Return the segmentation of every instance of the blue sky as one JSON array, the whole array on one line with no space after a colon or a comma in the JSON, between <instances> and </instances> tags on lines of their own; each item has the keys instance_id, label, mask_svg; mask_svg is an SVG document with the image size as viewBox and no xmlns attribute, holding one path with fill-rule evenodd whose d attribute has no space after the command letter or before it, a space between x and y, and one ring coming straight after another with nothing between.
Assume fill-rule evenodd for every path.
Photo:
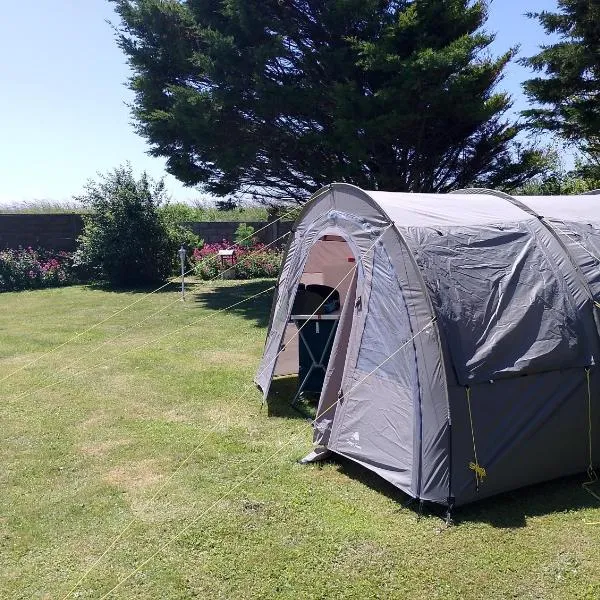
<instances>
[{"instance_id":1,"label":"blue sky","mask_svg":"<svg viewBox=\"0 0 600 600\"><path fill-rule=\"evenodd\" d=\"M81 192L86 180L129 160L137 172L145 170L155 178L165 175L164 161L147 156L147 143L134 133L127 103L133 98L125 86L129 71L122 54L115 44L113 33L106 20L116 20L111 5L105 0L36 0L36 3L4 2L0 24L0 131L0 204L15 203L36 199L67 200ZM546 40L538 23L524 16L524 12L555 8L555 0L492 0L487 29L498 34L492 50L498 53L520 43L522 56L531 55ZM519 84L530 75L527 70L512 63L501 86L514 96L516 110L524 108L526 103ZM171 176L166 176L167 186L174 199L183 201L200 197L200 192L184 187Z\"/></svg>"}]
</instances>

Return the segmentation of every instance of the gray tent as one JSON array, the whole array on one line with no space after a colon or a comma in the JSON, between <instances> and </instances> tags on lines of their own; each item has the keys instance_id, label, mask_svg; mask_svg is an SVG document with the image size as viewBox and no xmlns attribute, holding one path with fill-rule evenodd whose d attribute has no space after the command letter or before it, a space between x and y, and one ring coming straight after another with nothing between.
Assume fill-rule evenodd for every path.
<instances>
[{"instance_id":1,"label":"gray tent","mask_svg":"<svg viewBox=\"0 0 600 600\"><path fill-rule=\"evenodd\" d=\"M477 189L448 195L370 192L345 184L335 184L317 192L299 216L280 274L263 358L255 381L266 396L273 376L298 372L297 337L290 315L299 282L339 285L343 305L315 421L314 439L317 449L326 449L362 464L413 497L450 506L463 504L507 490L585 470L600 457L598 386L599 329L595 306L600 297L600 197L515 197Z\"/></svg>"}]
</instances>

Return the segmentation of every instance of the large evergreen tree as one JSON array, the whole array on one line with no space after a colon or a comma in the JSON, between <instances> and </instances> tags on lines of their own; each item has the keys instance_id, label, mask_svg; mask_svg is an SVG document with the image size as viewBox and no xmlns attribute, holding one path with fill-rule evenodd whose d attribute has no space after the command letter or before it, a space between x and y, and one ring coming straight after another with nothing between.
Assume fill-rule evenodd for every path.
<instances>
[{"instance_id":1,"label":"large evergreen tree","mask_svg":"<svg viewBox=\"0 0 600 600\"><path fill-rule=\"evenodd\" d=\"M596 0L558 0L558 12L547 12L529 14L538 19L547 33L559 35L557 43L543 46L538 54L523 61L541 75L524 82L525 90L530 99L541 105L524 112L533 128L554 131L585 153L590 162L589 166L600 165L600 2ZM600 177L600 167L596 175Z\"/></svg>"},{"instance_id":2,"label":"large evergreen tree","mask_svg":"<svg viewBox=\"0 0 600 600\"><path fill-rule=\"evenodd\" d=\"M486 20L486 2L469 0L112 0L121 19L119 42L134 70L131 85L136 95L133 110L139 133L149 140L154 155L167 157L168 170L188 185L202 184L206 190L218 195L244 191L270 197L292 196L299 199L332 180L348 182L370 189L426 191L446 191L469 185L515 187L540 170L542 162L539 153L513 143L520 129L505 116L512 100L494 90L515 50L493 59L488 50L493 37L480 29Z\"/></svg>"}]
</instances>

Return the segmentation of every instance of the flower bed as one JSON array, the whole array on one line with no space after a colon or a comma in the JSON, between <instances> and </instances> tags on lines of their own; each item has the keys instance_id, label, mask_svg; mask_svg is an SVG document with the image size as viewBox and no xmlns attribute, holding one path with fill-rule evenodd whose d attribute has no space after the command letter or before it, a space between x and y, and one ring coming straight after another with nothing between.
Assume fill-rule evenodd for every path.
<instances>
[{"instance_id":1,"label":"flower bed","mask_svg":"<svg viewBox=\"0 0 600 600\"><path fill-rule=\"evenodd\" d=\"M244 247L224 240L220 243L206 244L193 251L191 258L196 276L204 280L214 279L219 276L222 272L231 268L232 264L223 264L218 254L219 250L233 249L235 253L233 261L232 278L245 279L277 277L283 256L283 251L267 248L261 243L254 243L249 247Z\"/></svg>"},{"instance_id":2,"label":"flower bed","mask_svg":"<svg viewBox=\"0 0 600 600\"><path fill-rule=\"evenodd\" d=\"M73 270L72 255L66 252L52 253L40 249L36 250L29 248L14 250L0 250L0 291L11 291L68 285L74 283L76 279Z\"/></svg>"}]
</instances>

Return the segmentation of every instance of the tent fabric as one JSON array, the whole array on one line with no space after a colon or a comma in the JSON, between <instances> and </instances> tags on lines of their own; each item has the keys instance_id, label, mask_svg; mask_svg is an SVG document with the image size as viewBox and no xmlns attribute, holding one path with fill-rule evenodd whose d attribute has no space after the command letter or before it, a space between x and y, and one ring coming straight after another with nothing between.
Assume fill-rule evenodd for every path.
<instances>
[{"instance_id":1,"label":"tent fabric","mask_svg":"<svg viewBox=\"0 0 600 600\"><path fill-rule=\"evenodd\" d=\"M370 192L345 184L334 184L318 192L300 214L282 266L262 360L255 380L267 398L286 332L297 287L306 269L326 268L328 235L345 240L356 261L354 274L345 282L347 293L315 421L315 444L366 466L413 497L448 505L458 505L535 482L586 470L589 453L588 426L599 432L597 364L600 342L594 299L600 302L600 202L592 196L552 198L512 197L491 191L473 190L448 195ZM475 456L487 474L479 484L473 469ZM599 460L600 444L592 438L594 462ZM593 393L588 399L586 373L590 375Z\"/></svg>"},{"instance_id":2,"label":"tent fabric","mask_svg":"<svg viewBox=\"0 0 600 600\"><path fill-rule=\"evenodd\" d=\"M566 246L576 265L580 270L588 284L595 300L600 303L600 197L592 195L574 196L557 196L553 197L535 196L522 196L517 198L532 209L560 238Z\"/></svg>"},{"instance_id":3,"label":"tent fabric","mask_svg":"<svg viewBox=\"0 0 600 600\"><path fill-rule=\"evenodd\" d=\"M561 267L561 251L557 243L537 221L500 226L489 226L484 229L471 227L449 228L443 232L421 231L415 237L420 265L427 275L428 288L451 347L450 354L460 383L480 382L520 374L551 370L555 368L590 365L591 357L577 309L587 299L574 282L564 278Z\"/></svg>"}]
</instances>

